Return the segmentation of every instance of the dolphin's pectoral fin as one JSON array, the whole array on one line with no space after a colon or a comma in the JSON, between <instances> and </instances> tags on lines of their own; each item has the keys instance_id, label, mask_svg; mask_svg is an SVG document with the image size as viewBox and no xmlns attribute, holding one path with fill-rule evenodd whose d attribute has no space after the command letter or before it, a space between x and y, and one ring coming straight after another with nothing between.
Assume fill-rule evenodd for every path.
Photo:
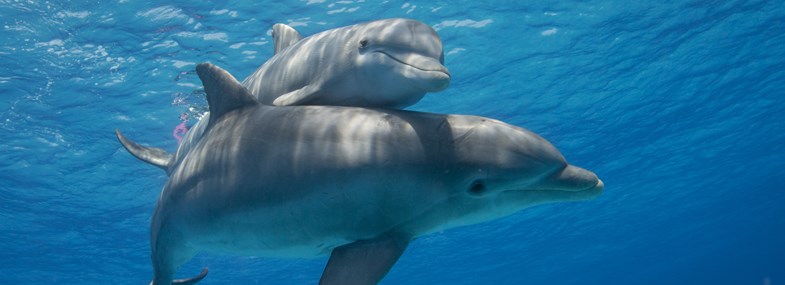
<instances>
[{"instance_id":1,"label":"dolphin's pectoral fin","mask_svg":"<svg viewBox=\"0 0 785 285\"><path fill-rule=\"evenodd\" d=\"M274 43L274 54L276 54L302 39L303 38L295 29L290 26L280 23L273 25L272 31L272 35Z\"/></svg>"},{"instance_id":2,"label":"dolphin's pectoral fin","mask_svg":"<svg viewBox=\"0 0 785 285\"><path fill-rule=\"evenodd\" d=\"M218 119L230 111L246 106L258 104L254 96L234 78L231 74L217 66L207 63L202 63L196 66L197 73L204 86L210 113L208 128Z\"/></svg>"},{"instance_id":3,"label":"dolphin's pectoral fin","mask_svg":"<svg viewBox=\"0 0 785 285\"><path fill-rule=\"evenodd\" d=\"M116 136L124 148L136 158L160 168L168 172L168 167L174 155L167 153L164 149L142 146L124 137L118 129L116 129Z\"/></svg>"},{"instance_id":4,"label":"dolphin's pectoral fin","mask_svg":"<svg viewBox=\"0 0 785 285\"><path fill-rule=\"evenodd\" d=\"M310 84L301 88L284 94L280 96L273 101L273 105L277 106L281 106L302 105L315 98L318 93L319 87L315 84Z\"/></svg>"},{"instance_id":5,"label":"dolphin's pectoral fin","mask_svg":"<svg viewBox=\"0 0 785 285\"><path fill-rule=\"evenodd\" d=\"M171 229L171 224L160 219L159 207L154 215L151 225L151 259L153 267L153 279L150 285L190 285L195 284L202 280L206 276L208 272L207 268L202 269L201 273L194 277L183 279L174 279L174 276L180 266L191 259L197 252L195 248L189 247L183 238L183 234L176 230Z\"/></svg>"},{"instance_id":6,"label":"dolphin's pectoral fin","mask_svg":"<svg viewBox=\"0 0 785 285\"><path fill-rule=\"evenodd\" d=\"M320 285L331 285L335 284L348 285L371 285L376 284L383 278L405 250L410 240L404 237L394 237L388 236L383 238L371 240L359 241L338 247L333 250L331 256L320 280Z\"/></svg>"},{"instance_id":7,"label":"dolphin's pectoral fin","mask_svg":"<svg viewBox=\"0 0 785 285\"><path fill-rule=\"evenodd\" d=\"M206 277L208 270L207 268L203 268L200 274L194 277L189 278L185 279L181 279L173 280L172 283L174 285L192 285L197 283Z\"/></svg>"}]
</instances>

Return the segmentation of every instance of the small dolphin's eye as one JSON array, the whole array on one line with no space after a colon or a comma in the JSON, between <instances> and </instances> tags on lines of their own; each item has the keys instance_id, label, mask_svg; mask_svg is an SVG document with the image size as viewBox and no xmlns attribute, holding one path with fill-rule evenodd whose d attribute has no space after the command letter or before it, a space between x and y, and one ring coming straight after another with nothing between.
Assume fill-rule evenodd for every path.
<instances>
[{"instance_id":1,"label":"small dolphin's eye","mask_svg":"<svg viewBox=\"0 0 785 285\"><path fill-rule=\"evenodd\" d=\"M360 48L366 48L368 44L368 40L366 39L364 39L359 42L360 46Z\"/></svg>"},{"instance_id":2,"label":"small dolphin's eye","mask_svg":"<svg viewBox=\"0 0 785 285\"><path fill-rule=\"evenodd\" d=\"M469 189L468 190L470 194L478 196L483 195L486 189L485 184L482 180L475 180L471 185Z\"/></svg>"}]
</instances>

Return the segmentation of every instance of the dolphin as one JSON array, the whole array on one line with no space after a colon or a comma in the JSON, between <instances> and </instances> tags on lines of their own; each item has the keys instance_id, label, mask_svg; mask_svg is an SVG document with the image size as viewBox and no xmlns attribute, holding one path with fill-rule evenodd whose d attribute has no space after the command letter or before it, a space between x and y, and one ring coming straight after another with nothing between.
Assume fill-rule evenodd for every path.
<instances>
[{"instance_id":1,"label":"dolphin","mask_svg":"<svg viewBox=\"0 0 785 285\"><path fill-rule=\"evenodd\" d=\"M395 18L373 21L324 31L304 38L293 28L284 24L273 25L275 55L242 82L261 103L280 106L291 105L333 105L401 109L417 102L428 92L441 91L448 87L451 77L444 63L441 39L432 28L416 20Z\"/></svg>"},{"instance_id":2,"label":"dolphin","mask_svg":"<svg viewBox=\"0 0 785 285\"><path fill-rule=\"evenodd\" d=\"M230 74L214 65L203 63L195 69L205 88L211 115L206 124L202 138L180 159L173 159L166 170L170 175L159 198L151 223L151 244L154 279L151 284L194 284L206 276L207 270L192 278L172 281L176 270L198 252L207 252L276 257L305 257L330 256L319 284L369 285L379 283L414 238L445 229L474 224L503 217L532 206L547 203L593 199L603 192L604 184L593 172L567 163L561 153L549 142L533 132L489 118L461 115L446 115L397 110L333 106L271 106L262 104Z\"/></svg>"}]
</instances>

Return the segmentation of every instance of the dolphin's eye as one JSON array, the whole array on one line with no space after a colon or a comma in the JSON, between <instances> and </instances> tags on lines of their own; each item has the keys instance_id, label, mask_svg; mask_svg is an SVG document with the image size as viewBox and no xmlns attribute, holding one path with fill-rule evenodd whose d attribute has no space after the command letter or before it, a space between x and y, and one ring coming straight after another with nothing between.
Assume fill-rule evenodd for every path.
<instances>
[{"instance_id":1,"label":"dolphin's eye","mask_svg":"<svg viewBox=\"0 0 785 285\"><path fill-rule=\"evenodd\" d=\"M366 48L368 45L368 40L366 39L364 39L359 42L359 47L362 48Z\"/></svg>"},{"instance_id":2,"label":"dolphin's eye","mask_svg":"<svg viewBox=\"0 0 785 285\"><path fill-rule=\"evenodd\" d=\"M478 179L473 182L469 188L468 191L471 195L478 196L480 196L484 194L486 190L486 188L485 184L483 180Z\"/></svg>"}]
</instances>

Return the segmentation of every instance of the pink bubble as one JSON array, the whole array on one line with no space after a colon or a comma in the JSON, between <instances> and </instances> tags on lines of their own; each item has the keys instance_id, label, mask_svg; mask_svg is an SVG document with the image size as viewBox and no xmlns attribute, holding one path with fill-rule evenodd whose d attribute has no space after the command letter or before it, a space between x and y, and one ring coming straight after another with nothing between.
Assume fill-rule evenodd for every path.
<instances>
[{"instance_id":1,"label":"pink bubble","mask_svg":"<svg viewBox=\"0 0 785 285\"><path fill-rule=\"evenodd\" d=\"M180 115L180 119L183 121L175 127L173 131L173 136L180 144L184 136L187 132L189 128L185 125L188 120L188 116L185 112Z\"/></svg>"}]
</instances>

